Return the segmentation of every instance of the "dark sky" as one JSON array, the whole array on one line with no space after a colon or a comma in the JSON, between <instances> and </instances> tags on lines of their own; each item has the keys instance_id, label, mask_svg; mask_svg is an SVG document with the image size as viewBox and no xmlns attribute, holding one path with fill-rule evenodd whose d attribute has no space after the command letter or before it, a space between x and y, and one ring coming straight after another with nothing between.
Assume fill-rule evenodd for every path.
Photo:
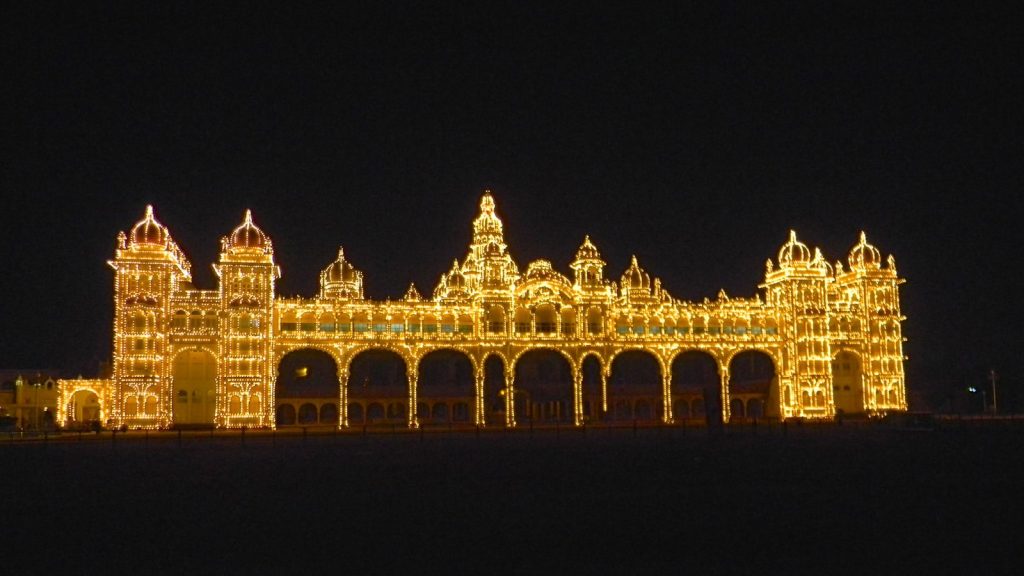
<instances>
[{"instance_id":1,"label":"dark sky","mask_svg":"<svg viewBox=\"0 0 1024 576\"><path fill-rule=\"evenodd\" d=\"M212 289L218 240L239 222L246 207L274 241L283 294L314 295L319 270L332 260L340 243L364 274L371 298L400 297L411 280L427 295L454 258L463 258L482 189L493 189L512 254L523 268L532 258L548 258L563 272L585 233L591 235L617 280L632 254L677 298L702 299L719 291L750 297L791 227L831 260L845 259L861 228L884 254L893 253L906 284L902 291L910 389L939 390L998 368L1008 384L1023 377L1019 328L1024 325L1013 276L1021 261L1021 73L1019 5L976 12L928 3L920 8L822 3L776 11L756 3L669 3L662 7L594 9L593 3L371 3L373 8L240 4L155 5L27 2L2 8L2 127L0 259L4 270L0 367L54 367L88 375L110 354L113 273L107 266L118 231L130 228L149 202L191 259L197 284Z\"/></svg>"}]
</instances>

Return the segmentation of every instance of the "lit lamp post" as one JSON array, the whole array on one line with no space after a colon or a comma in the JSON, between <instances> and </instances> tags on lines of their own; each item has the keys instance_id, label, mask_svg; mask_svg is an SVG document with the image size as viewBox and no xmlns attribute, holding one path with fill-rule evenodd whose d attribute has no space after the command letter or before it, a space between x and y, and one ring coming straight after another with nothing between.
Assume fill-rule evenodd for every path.
<instances>
[{"instance_id":1,"label":"lit lamp post","mask_svg":"<svg viewBox=\"0 0 1024 576\"><path fill-rule=\"evenodd\" d=\"M985 389L980 389L974 386L968 387L968 391L973 394L980 392L982 396L982 411L983 413L987 412L987 397Z\"/></svg>"},{"instance_id":2,"label":"lit lamp post","mask_svg":"<svg viewBox=\"0 0 1024 576\"><path fill-rule=\"evenodd\" d=\"M37 431L40 427L40 410L38 401L38 397L41 384L39 381L33 383L34 390L34 419L35 423L34 426Z\"/></svg>"}]
</instances>

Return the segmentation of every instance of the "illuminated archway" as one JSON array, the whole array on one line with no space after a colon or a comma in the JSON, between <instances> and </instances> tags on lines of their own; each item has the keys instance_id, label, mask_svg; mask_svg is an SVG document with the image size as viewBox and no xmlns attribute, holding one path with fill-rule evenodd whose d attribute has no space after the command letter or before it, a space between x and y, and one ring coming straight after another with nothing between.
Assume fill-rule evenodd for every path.
<instances>
[{"instance_id":1,"label":"illuminated archway","mask_svg":"<svg viewBox=\"0 0 1024 576\"><path fill-rule=\"evenodd\" d=\"M489 426L506 426L506 415L505 392L506 383L505 364L501 356L491 353L484 362L484 411L485 423Z\"/></svg>"},{"instance_id":2,"label":"illuminated archway","mask_svg":"<svg viewBox=\"0 0 1024 576\"><path fill-rule=\"evenodd\" d=\"M431 422L440 423L449 421L467 423L473 422L473 413L471 407L475 407L475 382L473 366L468 356L461 352L448 349L432 351L419 360L417 384L417 401L424 405L419 407L417 417L421 423ZM425 406L430 406L430 414L420 413Z\"/></svg>"},{"instance_id":3,"label":"illuminated archway","mask_svg":"<svg viewBox=\"0 0 1024 576\"><path fill-rule=\"evenodd\" d=\"M581 365L582 391L582 411L585 420L595 422L603 420L606 414L602 392L602 379L600 359L594 354L588 354L584 359Z\"/></svg>"},{"instance_id":4,"label":"illuminated archway","mask_svg":"<svg viewBox=\"0 0 1024 576\"><path fill-rule=\"evenodd\" d=\"M658 359L649 352L638 350L627 350L615 356L611 364L611 373L608 384L608 405L610 416L613 420L652 422L661 420L664 410L661 370Z\"/></svg>"},{"instance_id":5,"label":"illuminated archway","mask_svg":"<svg viewBox=\"0 0 1024 576\"><path fill-rule=\"evenodd\" d=\"M761 350L745 350L734 355L729 361L729 394L731 405L730 422L740 422L748 419L778 416L777 406L778 402L777 382L775 365L771 356Z\"/></svg>"},{"instance_id":6,"label":"illuminated archway","mask_svg":"<svg viewBox=\"0 0 1024 576\"><path fill-rule=\"evenodd\" d=\"M172 418L175 426L204 425L211 425L215 422L216 410L216 392L217 360L209 351L196 349L182 351L175 356L172 366L172 385L174 392L172 407Z\"/></svg>"},{"instance_id":7,"label":"illuminated archway","mask_svg":"<svg viewBox=\"0 0 1024 576\"><path fill-rule=\"evenodd\" d=\"M861 361L858 355L849 351L840 351L832 362L833 394L837 414L860 414L864 412L863 382Z\"/></svg>"},{"instance_id":8,"label":"illuminated archway","mask_svg":"<svg viewBox=\"0 0 1024 576\"><path fill-rule=\"evenodd\" d=\"M544 423L564 423L569 424L573 422L573 391L572 368L567 358L555 351L546 349L529 350L519 357L515 363L514 398L515 419L518 425L533 422Z\"/></svg>"},{"instance_id":9,"label":"illuminated archway","mask_svg":"<svg viewBox=\"0 0 1024 576\"><path fill-rule=\"evenodd\" d=\"M711 354L696 350L691 350L675 356L671 365L671 394L673 406L673 417L676 422L690 420L708 422L721 422L722 417L721 394L721 383L717 362Z\"/></svg>"},{"instance_id":10,"label":"illuminated archway","mask_svg":"<svg viewBox=\"0 0 1024 576\"><path fill-rule=\"evenodd\" d=\"M102 421L102 407L99 396L94 390L88 389L79 389L70 395L69 401L66 407L66 426L73 427L85 427Z\"/></svg>"},{"instance_id":11,"label":"illuminated archway","mask_svg":"<svg viewBox=\"0 0 1024 576\"><path fill-rule=\"evenodd\" d=\"M310 348L301 348L284 355L278 365L278 373L275 388L275 413L278 417L277 426L316 424L318 407L324 404L337 402L340 391L337 363L331 355L321 350ZM329 423L337 425L337 421Z\"/></svg>"},{"instance_id":12,"label":"illuminated archway","mask_svg":"<svg viewBox=\"0 0 1024 576\"><path fill-rule=\"evenodd\" d=\"M350 425L382 423L403 424L407 422L409 390L407 367L404 359L394 351L382 349L369 349L358 353L350 362L347 396L349 407L349 421ZM359 405L363 410L355 409L353 405Z\"/></svg>"}]
</instances>

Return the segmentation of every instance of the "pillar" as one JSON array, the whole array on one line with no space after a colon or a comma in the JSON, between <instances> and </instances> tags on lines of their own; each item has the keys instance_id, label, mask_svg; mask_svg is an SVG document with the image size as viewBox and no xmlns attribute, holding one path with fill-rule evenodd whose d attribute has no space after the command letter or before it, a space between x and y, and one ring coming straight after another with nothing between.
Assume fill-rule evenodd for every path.
<instances>
[{"instance_id":1,"label":"pillar","mask_svg":"<svg viewBox=\"0 0 1024 576\"><path fill-rule=\"evenodd\" d=\"M579 426L583 425L583 402L582 398L583 382L583 377L582 370L574 364L573 369L573 407L574 425Z\"/></svg>"},{"instance_id":2,"label":"pillar","mask_svg":"<svg viewBox=\"0 0 1024 576\"><path fill-rule=\"evenodd\" d=\"M410 408L407 410L408 428L415 429L419 427L417 411L418 370L407 371L407 376L409 388L408 404ZM418 362L413 364L418 365Z\"/></svg>"},{"instance_id":3,"label":"pillar","mask_svg":"<svg viewBox=\"0 0 1024 576\"><path fill-rule=\"evenodd\" d=\"M475 379L476 399L474 421L477 426L484 426L486 423L486 407L485 388L484 384L485 380L485 375L482 363L480 367L476 372Z\"/></svg>"},{"instance_id":4,"label":"pillar","mask_svg":"<svg viewBox=\"0 0 1024 576\"><path fill-rule=\"evenodd\" d=\"M730 406L729 383L729 379L728 368L725 366L720 366L720 379L722 411L722 417L723 423L728 423L730 419Z\"/></svg>"},{"instance_id":5,"label":"pillar","mask_svg":"<svg viewBox=\"0 0 1024 576\"><path fill-rule=\"evenodd\" d=\"M347 397L349 373L347 369L339 369L337 373L339 384L339 428L346 428L349 426L348 415L348 406Z\"/></svg>"},{"instance_id":6,"label":"pillar","mask_svg":"<svg viewBox=\"0 0 1024 576\"><path fill-rule=\"evenodd\" d=\"M671 383L671 373L662 374L663 396L663 402L664 406L663 415L663 423L668 424L672 424L674 421L672 410Z\"/></svg>"}]
</instances>

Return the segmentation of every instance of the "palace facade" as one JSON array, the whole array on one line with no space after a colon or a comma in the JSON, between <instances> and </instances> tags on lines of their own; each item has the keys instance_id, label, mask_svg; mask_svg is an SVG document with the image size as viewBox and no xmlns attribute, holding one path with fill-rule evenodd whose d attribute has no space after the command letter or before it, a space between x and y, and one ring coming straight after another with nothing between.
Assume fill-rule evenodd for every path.
<instances>
[{"instance_id":1,"label":"palace facade","mask_svg":"<svg viewBox=\"0 0 1024 576\"><path fill-rule=\"evenodd\" d=\"M726 421L761 417L830 419L841 413L874 415L906 409L899 284L894 258L884 259L862 234L843 263L828 264L820 251L802 244L793 232L766 266L761 292L752 298L732 298L721 292L716 299L690 302L675 299L634 258L617 283L608 279L599 249L586 236L576 253L570 278L540 259L521 270L509 252L492 195L484 193L467 254L444 273L429 299L412 286L400 301L372 301L363 296L363 275L342 252L320 274L320 293L311 298L281 298L274 291L280 274L271 241L246 212L243 222L221 241L216 290L199 289L192 284L189 260L150 208L128 233L120 232L111 266L114 271L113 377L105 380L60 380L57 421L70 425L90 414L115 427L156 429L174 426L263 427L322 424L341 427L386 422L414 427L434 422L513 427L528 422L562 422L573 425L613 420L676 422L688 419Z\"/></svg>"}]
</instances>

